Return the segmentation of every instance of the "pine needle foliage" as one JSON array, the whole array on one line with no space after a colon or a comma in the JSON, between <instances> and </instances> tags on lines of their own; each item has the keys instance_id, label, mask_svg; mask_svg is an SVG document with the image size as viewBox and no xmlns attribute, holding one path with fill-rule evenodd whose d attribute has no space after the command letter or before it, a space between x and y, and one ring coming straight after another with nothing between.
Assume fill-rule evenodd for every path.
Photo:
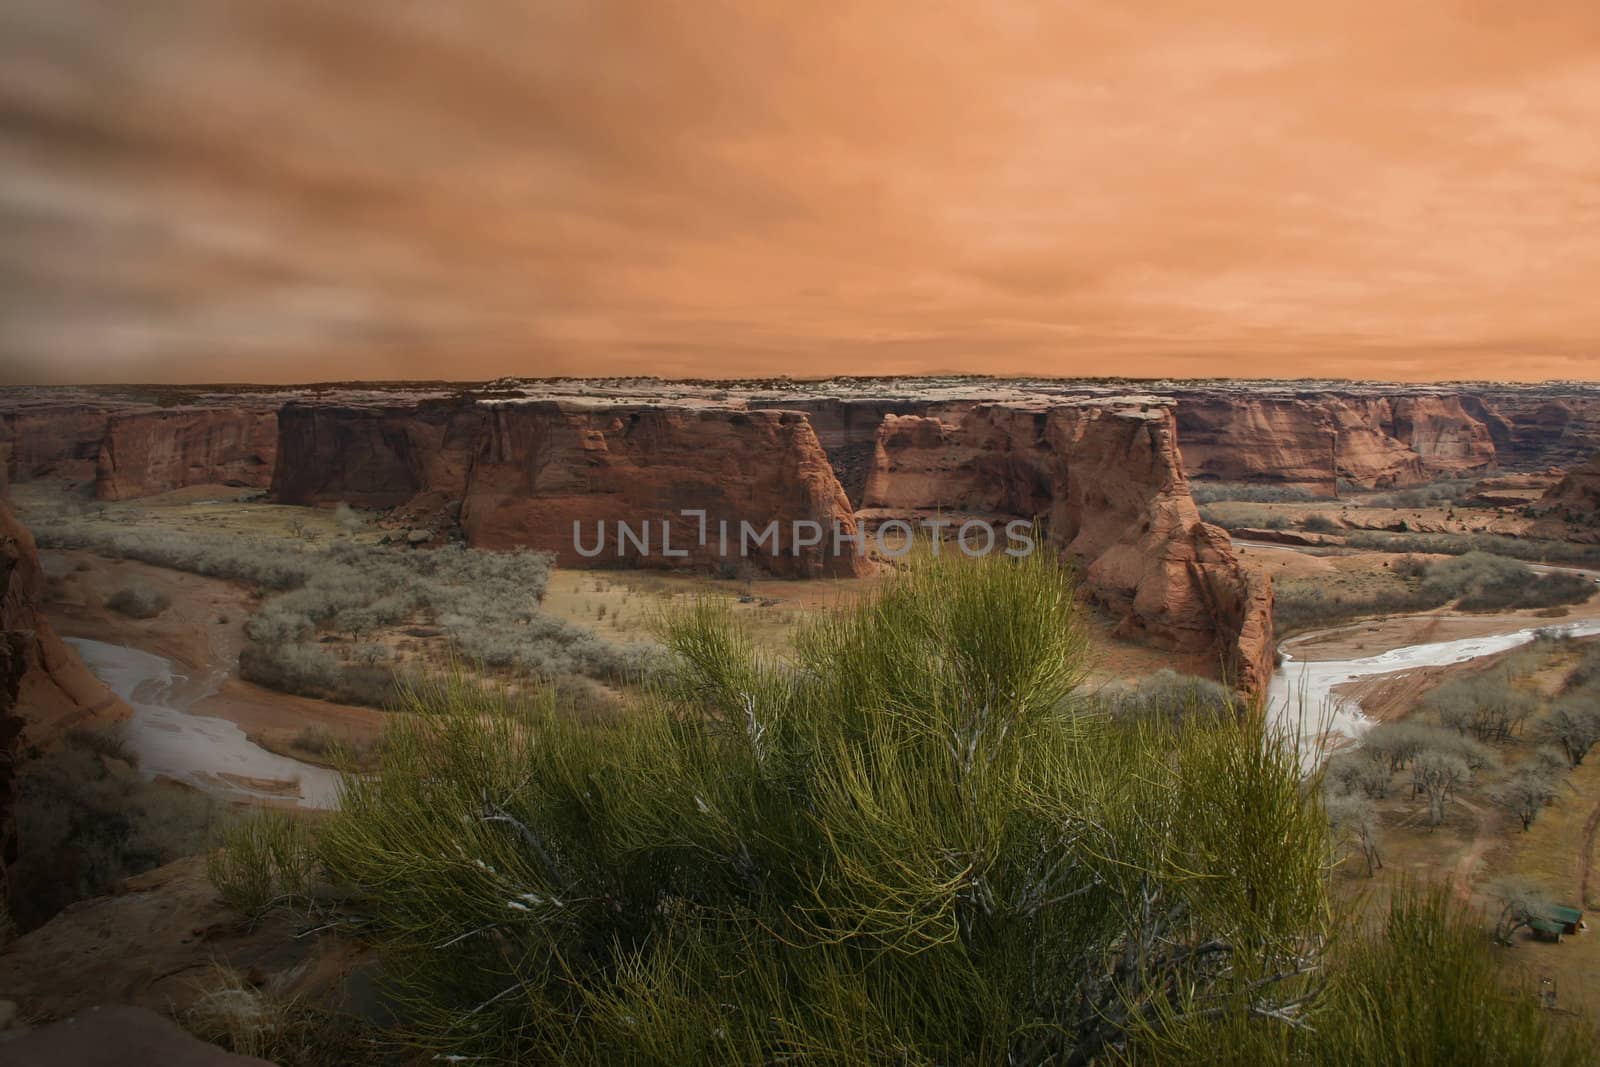
<instances>
[{"instance_id":1,"label":"pine needle foliage","mask_svg":"<svg viewBox=\"0 0 1600 1067\"><path fill-rule=\"evenodd\" d=\"M926 559L891 578L870 598L807 629L786 660L760 655L723 607L698 603L666 624L673 665L634 714L602 725L560 716L548 695L512 697L455 680L415 689L392 725L377 774L346 778L341 809L319 836L320 857L383 956L408 1043L425 1053L503 1063L686 1064L1062 1064L1113 1061L1148 1049L1177 1061L1205 1060L1220 1033L1285 1044L1315 1030L1328 938L1337 925L1328 893L1329 832L1316 783L1303 780L1297 748L1251 711L1115 718L1076 694L1085 646L1067 573L1041 554L1024 560Z\"/></svg>"}]
</instances>

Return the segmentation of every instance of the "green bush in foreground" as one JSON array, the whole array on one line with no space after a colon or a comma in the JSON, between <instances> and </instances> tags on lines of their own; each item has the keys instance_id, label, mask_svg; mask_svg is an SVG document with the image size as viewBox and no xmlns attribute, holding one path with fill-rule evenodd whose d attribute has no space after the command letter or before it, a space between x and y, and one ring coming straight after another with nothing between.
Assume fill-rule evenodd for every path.
<instances>
[{"instance_id":1,"label":"green bush in foreground","mask_svg":"<svg viewBox=\"0 0 1600 1067\"><path fill-rule=\"evenodd\" d=\"M240 820L223 832L222 846L207 856L207 875L228 905L254 921L276 906L290 906L306 902L318 870L310 827L301 819L283 811L265 810Z\"/></svg>"},{"instance_id":2,"label":"green bush in foreground","mask_svg":"<svg viewBox=\"0 0 1600 1067\"><path fill-rule=\"evenodd\" d=\"M1330 841L1318 783L1304 781L1295 741L1273 735L1257 714L1106 715L1074 696L1083 646L1065 573L1038 556L1024 561L929 560L893 579L874 599L806 631L789 663L761 658L723 610L703 605L674 620L667 639L676 667L637 712L600 726L557 715L549 698L513 702L458 682L412 693L410 712L392 723L379 772L346 780L342 808L318 836L320 858L382 953L409 1043L440 1056L527 1063L927 1063L1248 1062L1256 1058L1387 1064L1367 1007L1388 995L1374 983L1419 980L1329 950L1340 927L1329 893ZM1540 1062L1554 1047L1546 1031L1483 1028L1503 1063ZM1485 998L1493 980L1478 977L1470 1010L1494 1014L1521 1002ZM1417 1011L1415 1041L1427 1042L1440 1020ZM1410 963L1428 966L1435 947L1425 938ZM1382 951L1414 951L1389 937Z\"/></svg>"}]
</instances>

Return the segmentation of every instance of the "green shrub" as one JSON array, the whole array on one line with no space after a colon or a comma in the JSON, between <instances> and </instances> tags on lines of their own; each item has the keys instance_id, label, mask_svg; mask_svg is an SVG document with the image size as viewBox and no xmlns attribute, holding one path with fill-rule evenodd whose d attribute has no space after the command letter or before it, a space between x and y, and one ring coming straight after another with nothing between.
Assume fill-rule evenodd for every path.
<instances>
[{"instance_id":1,"label":"green shrub","mask_svg":"<svg viewBox=\"0 0 1600 1067\"><path fill-rule=\"evenodd\" d=\"M1305 1013L1305 1027L1266 1027L1245 1008L1145 1041L1151 1062L1272 1065L1319 1064L1342 1067L1453 1067L1458 1064L1495 1064L1552 1067L1594 1063L1593 1035L1586 1022L1561 1020L1543 1010L1530 987L1503 979L1493 946L1475 916L1455 900L1448 885L1402 889L1393 896L1380 930L1349 935L1329 956L1329 984L1320 1002Z\"/></svg>"},{"instance_id":2,"label":"green shrub","mask_svg":"<svg viewBox=\"0 0 1600 1067\"><path fill-rule=\"evenodd\" d=\"M1065 576L1041 554L1027 561L927 561L893 578L873 599L807 630L788 664L763 659L725 611L704 604L677 618L668 635L674 666L637 711L599 727L557 713L549 697L518 702L458 683L415 692L408 715L395 719L378 773L347 780L344 804L325 829L320 851L332 879L351 888L363 926L378 944L412 1043L437 1055L543 1062L1066 1062L1073 1054L1110 1056L1169 1006L1185 1018L1238 1002L1294 1003L1310 986L1295 961L1317 954L1328 918L1326 823L1317 793L1303 788L1297 749L1268 733L1259 716L1112 718L1073 707L1082 642Z\"/></svg>"},{"instance_id":3,"label":"green shrub","mask_svg":"<svg viewBox=\"0 0 1600 1067\"><path fill-rule=\"evenodd\" d=\"M229 906L254 921L275 907L306 904L318 869L311 830L303 818L278 810L263 810L239 820L224 831L222 845L207 857L207 875Z\"/></svg>"}]
</instances>

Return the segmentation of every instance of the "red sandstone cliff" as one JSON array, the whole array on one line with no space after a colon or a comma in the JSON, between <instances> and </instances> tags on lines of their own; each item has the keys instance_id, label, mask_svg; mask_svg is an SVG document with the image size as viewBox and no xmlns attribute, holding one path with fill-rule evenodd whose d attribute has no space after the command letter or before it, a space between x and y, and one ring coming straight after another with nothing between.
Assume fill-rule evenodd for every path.
<instances>
[{"instance_id":1,"label":"red sandstone cliff","mask_svg":"<svg viewBox=\"0 0 1600 1067\"><path fill-rule=\"evenodd\" d=\"M1464 408L1460 397L1429 395L1402 396L1397 399L1368 395L1256 396L1234 392L1181 396L1176 409L1186 468L1190 476L1224 481L1280 483L1334 494L1337 478L1367 489L1402 486L1494 467L1498 459L1490 428Z\"/></svg>"},{"instance_id":2,"label":"red sandstone cliff","mask_svg":"<svg viewBox=\"0 0 1600 1067\"><path fill-rule=\"evenodd\" d=\"M1270 583L1253 582L1235 560L1226 532L1202 522L1188 491L1179 456L1173 411L1168 401L1127 399L976 406L943 419L919 416L888 416L881 427L876 467L868 479L863 520L941 513L950 516L1045 519L1053 545L1080 566L1084 591L1118 615L1120 631L1158 645L1187 652L1215 651L1242 689L1260 690L1271 676L1273 649Z\"/></svg>"},{"instance_id":3,"label":"red sandstone cliff","mask_svg":"<svg viewBox=\"0 0 1600 1067\"><path fill-rule=\"evenodd\" d=\"M1558 511L1576 520L1589 520L1600 518L1600 453L1587 463L1571 470L1557 483L1546 491L1536 505L1539 509Z\"/></svg>"},{"instance_id":4,"label":"red sandstone cliff","mask_svg":"<svg viewBox=\"0 0 1600 1067\"><path fill-rule=\"evenodd\" d=\"M40 403L14 406L11 410L0 410L0 450L6 453L8 481L23 482L42 476L85 481L94 476L96 463L111 413L110 409L71 403Z\"/></svg>"},{"instance_id":5,"label":"red sandstone cliff","mask_svg":"<svg viewBox=\"0 0 1600 1067\"><path fill-rule=\"evenodd\" d=\"M460 523L471 545L494 548L524 545L554 552L563 565L700 566L739 559L742 522L760 530L777 521L777 547L750 546L750 560L763 571L788 576L847 576L865 573L871 565L846 542L835 552L834 527L846 538L857 531L850 505L805 414L792 411L659 406L597 407L551 402L489 405L484 436L468 477ZM796 545L791 536L794 522L816 522L822 531L821 545ZM650 528L648 552L617 538L619 521L637 532ZM592 559L580 554L573 541L576 522L585 550L597 549L602 528L607 540ZM686 508L706 511L707 543L700 544L699 519L681 515ZM668 557L662 542L662 522L670 523L672 550L686 555ZM720 522L729 523L729 549L721 545Z\"/></svg>"},{"instance_id":6,"label":"red sandstone cliff","mask_svg":"<svg viewBox=\"0 0 1600 1067\"><path fill-rule=\"evenodd\" d=\"M277 461L271 482L271 497L281 503L304 505L347 503L359 507L394 508L425 494L442 503L463 498L469 468L483 433L484 409L462 399L376 406L290 402L279 409Z\"/></svg>"},{"instance_id":7,"label":"red sandstone cliff","mask_svg":"<svg viewBox=\"0 0 1600 1067\"><path fill-rule=\"evenodd\" d=\"M278 437L276 412L244 409L175 409L112 415L108 421L97 461L95 493L101 499L120 500L150 495L192 485L218 484L265 489L272 481Z\"/></svg>"},{"instance_id":8,"label":"red sandstone cliff","mask_svg":"<svg viewBox=\"0 0 1600 1067\"><path fill-rule=\"evenodd\" d=\"M16 707L25 717L27 737L36 742L47 740L63 730L93 718L119 718L127 713L127 708L86 669L74 651L57 636L39 608L44 592L44 576L33 537L4 504L0 502L0 553L8 557L9 581L0 602L0 631L20 636L23 670Z\"/></svg>"}]
</instances>

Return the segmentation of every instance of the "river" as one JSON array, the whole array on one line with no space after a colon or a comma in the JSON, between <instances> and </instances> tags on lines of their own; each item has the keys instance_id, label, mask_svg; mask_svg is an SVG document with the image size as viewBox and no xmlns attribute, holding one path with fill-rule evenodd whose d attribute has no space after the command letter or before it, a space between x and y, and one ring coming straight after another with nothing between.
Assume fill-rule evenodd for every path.
<instances>
[{"instance_id":1,"label":"river","mask_svg":"<svg viewBox=\"0 0 1600 1067\"><path fill-rule=\"evenodd\" d=\"M334 771L279 755L258 746L236 724L220 718L192 714L185 709L212 692L221 677L195 678L178 671L173 661L151 653L94 640L71 638L67 640L88 668L134 710L125 727L125 740L146 777L167 777L234 800L291 800L305 808L331 808L337 805L339 776Z\"/></svg>"},{"instance_id":2,"label":"river","mask_svg":"<svg viewBox=\"0 0 1600 1067\"><path fill-rule=\"evenodd\" d=\"M1419 668L1451 665L1502 652L1530 642L1543 632L1579 637L1600 634L1600 618L1563 624L1532 626L1503 633L1405 646L1365 658L1337 660L1298 660L1287 650L1282 651L1283 664L1271 678L1268 696L1269 713L1273 720L1310 743L1324 732L1356 738L1372 725L1356 700L1334 694L1334 687L1371 676Z\"/></svg>"}]
</instances>

